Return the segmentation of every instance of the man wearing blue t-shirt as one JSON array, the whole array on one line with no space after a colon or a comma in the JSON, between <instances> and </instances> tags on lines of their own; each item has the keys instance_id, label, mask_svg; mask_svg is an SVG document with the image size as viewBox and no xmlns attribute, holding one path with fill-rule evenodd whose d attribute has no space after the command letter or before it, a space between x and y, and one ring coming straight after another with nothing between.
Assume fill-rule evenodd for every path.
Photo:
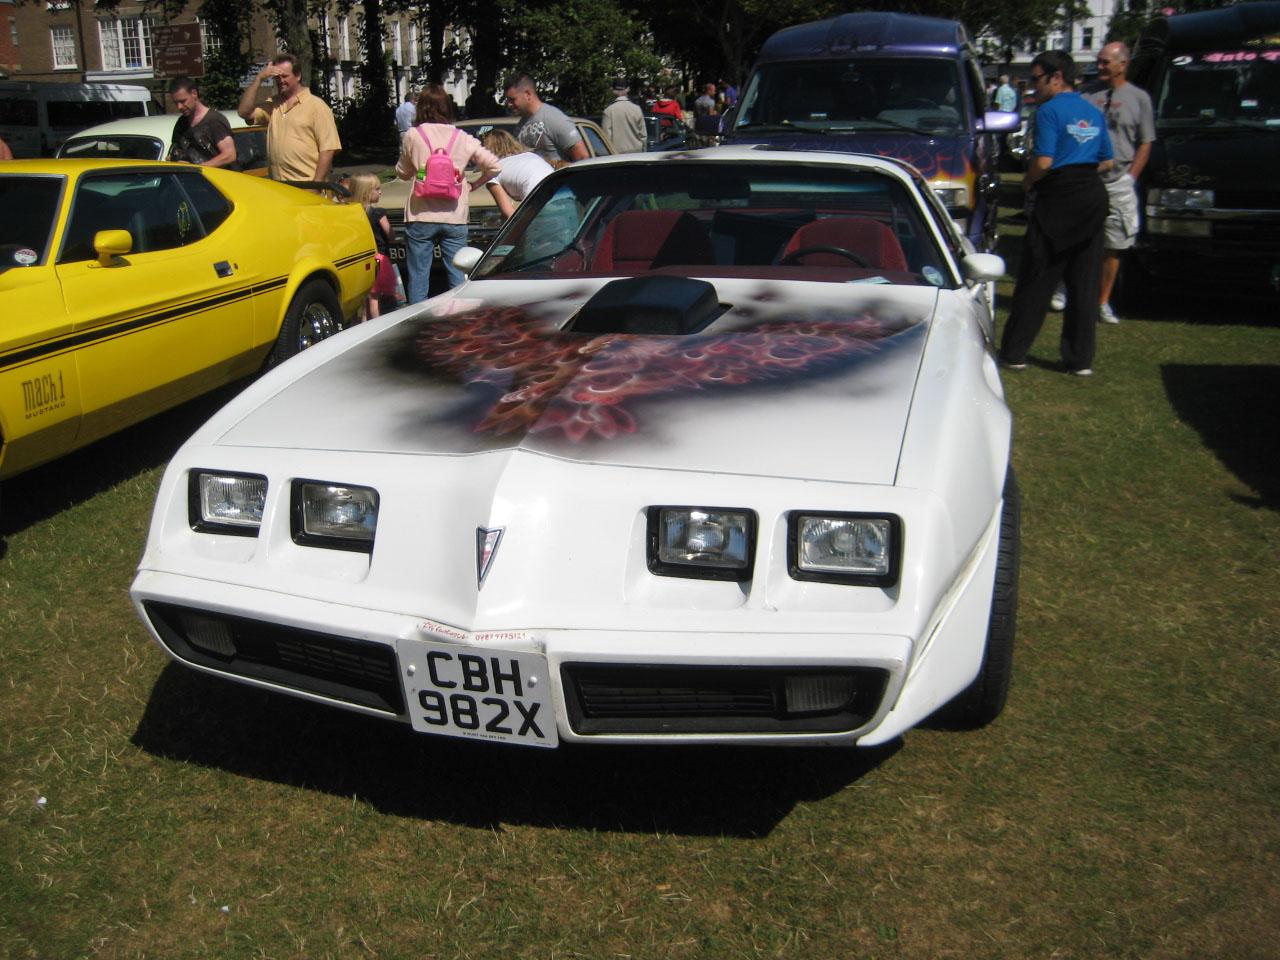
<instances>
[{"instance_id":1,"label":"man wearing blue t-shirt","mask_svg":"<svg viewBox=\"0 0 1280 960\"><path fill-rule=\"evenodd\" d=\"M1065 277L1067 297L1060 348L1066 371L1082 376L1092 375L1102 252L1102 229L1108 210L1107 192L1099 175L1112 166L1112 146L1102 112L1071 89L1076 71L1073 59L1063 51L1053 50L1040 54L1032 61L1030 79L1039 105L1033 127L1033 158L1022 185L1027 194L1028 224L1010 314L1003 333L1000 356L1006 368L1025 370L1027 355L1043 323L1054 290Z\"/></svg>"}]
</instances>

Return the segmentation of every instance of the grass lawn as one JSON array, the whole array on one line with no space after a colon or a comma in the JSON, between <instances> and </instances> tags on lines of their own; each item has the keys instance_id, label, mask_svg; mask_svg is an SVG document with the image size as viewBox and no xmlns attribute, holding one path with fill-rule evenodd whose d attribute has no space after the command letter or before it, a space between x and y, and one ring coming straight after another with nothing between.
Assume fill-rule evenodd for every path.
<instances>
[{"instance_id":1,"label":"grass lawn","mask_svg":"<svg viewBox=\"0 0 1280 960\"><path fill-rule=\"evenodd\" d=\"M390 725L259 693L171 666L138 622L126 596L164 459L218 401L202 401L5 485L0 524L0 957L7 958L860 958L1218 958L1272 960L1280 955L1280 713L1280 476L1277 453L1280 342L1275 303L1240 304L1227 295L1216 301L1159 303L1140 319L1100 329L1096 377L1086 381L1055 373L1058 316L1051 316L1026 372L1005 377L1016 419L1013 457L1024 493L1023 579L1015 682L1004 718L979 733L919 729L876 751L570 749L548 752L430 740Z\"/></svg>"}]
</instances>

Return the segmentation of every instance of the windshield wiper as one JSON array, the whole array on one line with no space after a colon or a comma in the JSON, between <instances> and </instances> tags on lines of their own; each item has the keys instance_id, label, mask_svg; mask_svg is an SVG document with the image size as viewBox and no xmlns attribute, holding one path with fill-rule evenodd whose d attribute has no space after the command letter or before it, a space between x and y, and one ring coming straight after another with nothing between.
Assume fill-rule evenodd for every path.
<instances>
[{"instance_id":1,"label":"windshield wiper","mask_svg":"<svg viewBox=\"0 0 1280 960\"><path fill-rule=\"evenodd\" d=\"M880 117L869 120L861 121L863 123L886 126L894 129L898 129L914 133L923 136L934 136L939 131L928 131L894 120Z\"/></svg>"},{"instance_id":2,"label":"windshield wiper","mask_svg":"<svg viewBox=\"0 0 1280 960\"><path fill-rule=\"evenodd\" d=\"M749 130L757 131L770 130L780 130L800 134L814 134L827 135L830 131L822 127L812 129L800 126L793 122L784 120L779 122L756 122L736 125L731 132L736 133Z\"/></svg>"}]
</instances>

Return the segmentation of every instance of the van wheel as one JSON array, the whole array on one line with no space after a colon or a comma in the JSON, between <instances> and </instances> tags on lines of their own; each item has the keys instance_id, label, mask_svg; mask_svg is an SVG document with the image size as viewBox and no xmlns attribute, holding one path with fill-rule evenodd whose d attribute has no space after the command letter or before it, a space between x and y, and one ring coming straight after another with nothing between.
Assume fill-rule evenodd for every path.
<instances>
[{"instance_id":1,"label":"van wheel","mask_svg":"<svg viewBox=\"0 0 1280 960\"><path fill-rule=\"evenodd\" d=\"M343 318L337 297L328 283L317 278L308 281L301 286L290 305L273 348L267 359L266 367L271 368L336 333L343 327Z\"/></svg>"},{"instance_id":2,"label":"van wheel","mask_svg":"<svg viewBox=\"0 0 1280 960\"><path fill-rule=\"evenodd\" d=\"M937 725L954 729L977 729L994 721L1003 712L1011 679L1016 620L1020 554L1020 493L1013 468L1009 467L1003 492L1004 502L1000 523L997 563L986 644L979 674L972 684L941 709L936 716Z\"/></svg>"}]
</instances>

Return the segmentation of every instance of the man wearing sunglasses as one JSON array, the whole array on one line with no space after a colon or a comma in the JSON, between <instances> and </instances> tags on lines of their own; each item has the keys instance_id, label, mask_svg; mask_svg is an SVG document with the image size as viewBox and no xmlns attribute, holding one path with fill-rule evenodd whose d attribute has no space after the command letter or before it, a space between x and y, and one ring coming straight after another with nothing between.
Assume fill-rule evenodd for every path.
<instances>
[{"instance_id":1,"label":"man wearing sunglasses","mask_svg":"<svg viewBox=\"0 0 1280 960\"><path fill-rule=\"evenodd\" d=\"M1074 60L1061 50L1043 52L1032 61L1030 78L1038 105L1033 128L1033 158L1022 183L1027 196L1028 225L1011 310L1002 338L1000 357L1005 367L1018 370L1026 368L1028 353L1044 321L1055 287L1065 278L1067 297L1060 348L1065 370L1079 376L1092 376L1099 294L1104 222L1108 211L1108 198L1100 174L1111 168L1113 152L1104 117L1099 109L1071 89L1075 78Z\"/></svg>"}]
</instances>

